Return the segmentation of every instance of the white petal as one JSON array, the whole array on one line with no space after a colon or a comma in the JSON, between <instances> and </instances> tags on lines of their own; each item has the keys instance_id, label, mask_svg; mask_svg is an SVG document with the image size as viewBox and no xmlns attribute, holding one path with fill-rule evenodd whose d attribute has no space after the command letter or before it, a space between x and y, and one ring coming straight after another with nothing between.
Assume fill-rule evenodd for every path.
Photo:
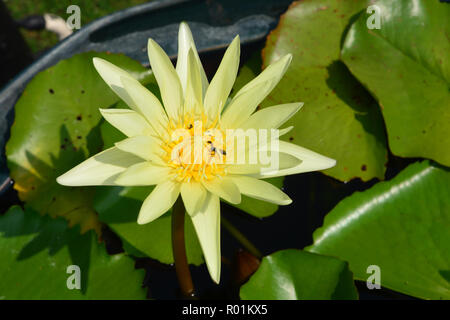
<instances>
[{"instance_id":1,"label":"white petal","mask_svg":"<svg viewBox=\"0 0 450 320\"><path fill-rule=\"evenodd\" d=\"M224 111L222 115L220 123L225 128L240 128L241 124L245 123L250 116L255 110L259 103L258 97L260 93L266 91L270 84L267 80L266 82L262 82L249 89L245 94L241 94L238 98L233 98Z\"/></svg>"},{"instance_id":2,"label":"white petal","mask_svg":"<svg viewBox=\"0 0 450 320\"><path fill-rule=\"evenodd\" d=\"M293 202L286 194L276 187L270 183L250 177L246 176L232 176L233 181L238 187L241 193L248 196L256 199L273 203L280 205L287 205Z\"/></svg>"},{"instance_id":3,"label":"white petal","mask_svg":"<svg viewBox=\"0 0 450 320\"><path fill-rule=\"evenodd\" d=\"M193 215L197 213L202 207L207 195L207 191L201 183L194 181L188 182L183 182L181 186L181 194L184 204L189 215Z\"/></svg>"},{"instance_id":4,"label":"white petal","mask_svg":"<svg viewBox=\"0 0 450 320\"><path fill-rule=\"evenodd\" d=\"M141 158L158 164L162 163L161 157L164 156L164 151L161 147L161 141L157 138L149 136L137 136L128 138L114 144L116 147L123 151L131 153Z\"/></svg>"},{"instance_id":5,"label":"white petal","mask_svg":"<svg viewBox=\"0 0 450 320\"><path fill-rule=\"evenodd\" d=\"M240 42L239 37L237 35L226 51L217 71L210 84L206 92L204 103L205 112L212 121L216 120L224 107L237 75L239 65L240 53Z\"/></svg>"},{"instance_id":6,"label":"white petal","mask_svg":"<svg viewBox=\"0 0 450 320\"><path fill-rule=\"evenodd\" d=\"M217 177L212 180L208 181L209 180L203 180L202 182L206 189L210 192L218 196L231 203L235 204L239 204L241 201L241 195L238 188L234 183L232 179L225 177Z\"/></svg>"},{"instance_id":7,"label":"white petal","mask_svg":"<svg viewBox=\"0 0 450 320\"><path fill-rule=\"evenodd\" d=\"M71 186L109 185L115 185L114 182L118 175L124 171L129 167L143 160L129 153L120 150L115 147L112 147L89 158L67 172L57 178L57 182L62 185Z\"/></svg>"},{"instance_id":8,"label":"white petal","mask_svg":"<svg viewBox=\"0 0 450 320\"><path fill-rule=\"evenodd\" d=\"M303 105L303 103L289 103L287 104L282 104L262 109L258 111L253 114L243 123L242 128L243 129L253 128L258 129L263 129L278 128L282 125L294 115L298 112Z\"/></svg>"},{"instance_id":9,"label":"white petal","mask_svg":"<svg viewBox=\"0 0 450 320\"><path fill-rule=\"evenodd\" d=\"M151 222L159 217L169 210L173 205L178 197L180 188L180 184L172 180L168 180L157 185L150 194L144 201L139 213L138 220L138 224L145 224Z\"/></svg>"},{"instance_id":10,"label":"white petal","mask_svg":"<svg viewBox=\"0 0 450 320\"><path fill-rule=\"evenodd\" d=\"M270 65L261 73L254 79L239 90L233 99L237 99L241 95L246 94L250 90L261 83L268 81L270 85L264 89L266 90L260 92L257 98L258 102L256 103L258 104L269 94L278 83L281 79L287 70L289 66L292 59L292 54L288 54L283 57Z\"/></svg>"},{"instance_id":11,"label":"white petal","mask_svg":"<svg viewBox=\"0 0 450 320\"><path fill-rule=\"evenodd\" d=\"M103 117L112 125L127 136L130 137L141 135L150 135L154 134L154 131L144 117L132 110L126 109L99 109Z\"/></svg>"},{"instance_id":12,"label":"white petal","mask_svg":"<svg viewBox=\"0 0 450 320\"><path fill-rule=\"evenodd\" d=\"M186 87L184 104L185 102L184 112L192 115L197 114L202 114L203 109L202 104L202 86L199 69L192 50L190 50L188 54L188 68L187 77L188 81Z\"/></svg>"},{"instance_id":13,"label":"white petal","mask_svg":"<svg viewBox=\"0 0 450 320\"><path fill-rule=\"evenodd\" d=\"M190 49L193 51L194 57L199 68L202 86L202 98L205 93L208 86L208 81L197 51L190 28L186 22L181 22L180 24L178 36L178 56L177 61L176 68L184 93L186 89L187 78L188 62L188 53Z\"/></svg>"},{"instance_id":14,"label":"white petal","mask_svg":"<svg viewBox=\"0 0 450 320\"><path fill-rule=\"evenodd\" d=\"M221 263L220 232L220 202L219 197L209 193L202 209L193 216L191 218L199 240L211 278L212 278L215 283L219 283L220 279Z\"/></svg>"},{"instance_id":15,"label":"white petal","mask_svg":"<svg viewBox=\"0 0 450 320\"><path fill-rule=\"evenodd\" d=\"M245 130L241 129L234 130L231 134L227 133L226 156L226 169L228 173L239 174L244 174L257 173L261 171L271 171L282 168L285 169L300 164L301 160L294 156L288 154L280 153L276 149L279 144L279 135L288 132L292 127L284 129L270 129L272 130L260 129L256 130L251 128ZM274 149L277 151L270 151Z\"/></svg>"},{"instance_id":16,"label":"white petal","mask_svg":"<svg viewBox=\"0 0 450 320\"><path fill-rule=\"evenodd\" d=\"M117 179L115 180L115 184L123 186L145 186L158 184L164 181L168 180L171 170L169 167L156 165L146 161L132 165L119 175Z\"/></svg>"},{"instance_id":17,"label":"white petal","mask_svg":"<svg viewBox=\"0 0 450 320\"><path fill-rule=\"evenodd\" d=\"M288 169L297 166L302 162L298 158L292 155L283 153L267 153L267 161L259 161L255 163L248 162L240 164L231 164L226 166L227 173L231 174L248 175L259 177L262 172L272 173L279 170L284 169ZM275 157L278 158L278 165L275 165L276 163Z\"/></svg>"},{"instance_id":18,"label":"white petal","mask_svg":"<svg viewBox=\"0 0 450 320\"><path fill-rule=\"evenodd\" d=\"M294 127L295 126L291 126L281 129L279 129L278 134L277 136L280 137L286 134L291 131Z\"/></svg>"},{"instance_id":19,"label":"white petal","mask_svg":"<svg viewBox=\"0 0 450 320\"><path fill-rule=\"evenodd\" d=\"M254 175L254 177L259 178L265 178L289 175L307 172L323 170L333 167L336 163L336 160L329 158L307 149L294 144L283 141L279 141L279 146L278 151L282 154L287 154L295 157L301 161L301 163L293 167L289 168L263 172L259 174ZM268 145L269 150L271 145Z\"/></svg>"},{"instance_id":20,"label":"white petal","mask_svg":"<svg viewBox=\"0 0 450 320\"><path fill-rule=\"evenodd\" d=\"M133 78L128 72L103 59L95 57L93 61L94 66L99 74L112 90L125 102L131 107L134 103L126 91L123 87L120 78L123 77L133 79Z\"/></svg>"},{"instance_id":21,"label":"white petal","mask_svg":"<svg viewBox=\"0 0 450 320\"><path fill-rule=\"evenodd\" d=\"M133 102L134 107L132 108L145 117L149 123L156 133L161 135L162 133L167 131L168 123L168 119L163 107L157 97L146 88L142 85L137 80L121 77L121 81L123 85L123 88L127 91Z\"/></svg>"},{"instance_id":22,"label":"white petal","mask_svg":"<svg viewBox=\"0 0 450 320\"><path fill-rule=\"evenodd\" d=\"M276 144L279 138L291 131L295 126L290 126L285 128L279 129L263 129L265 128L255 129L250 128L248 129L255 130L258 134L258 138L256 144L248 143L248 145L238 145L239 149L246 148L246 150L257 149L262 149L266 147L270 143Z\"/></svg>"},{"instance_id":23,"label":"white petal","mask_svg":"<svg viewBox=\"0 0 450 320\"><path fill-rule=\"evenodd\" d=\"M153 40L149 38L148 45L148 54L151 66L160 89L162 99L167 113L170 119L177 121L179 120L181 114L181 110L183 106L183 93L179 78L168 56L158 44Z\"/></svg>"},{"instance_id":24,"label":"white petal","mask_svg":"<svg viewBox=\"0 0 450 320\"><path fill-rule=\"evenodd\" d=\"M223 118L223 125L226 127L231 127L232 125L236 128L246 121L251 114L255 109L273 89L279 82L286 71L292 59L292 54L288 54L267 67L262 73L238 91L238 92L234 97L225 111ZM247 101L252 101L252 103L248 105Z\"/></svg>"}]
</instances>

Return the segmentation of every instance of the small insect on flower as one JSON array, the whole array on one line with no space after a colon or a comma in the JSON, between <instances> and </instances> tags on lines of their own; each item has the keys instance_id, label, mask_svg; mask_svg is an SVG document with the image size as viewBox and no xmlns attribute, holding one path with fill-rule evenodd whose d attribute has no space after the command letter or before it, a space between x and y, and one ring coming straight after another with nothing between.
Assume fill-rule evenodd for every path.
<instances>
[{"instance_id":1,"label":"small insect on flower","mask_svg":"<svg viewBox=\"0 0 450 320\"><path fill-rule=\"evenodd\" d=\"M283 191L261 179L326 169L335 165L336 161L294 144L278 139L291 128L277 130L302 107L302 103L281 104L256 111L257 107L278 83L290 64L292 57L289 53L266 68L263 72L237 92L232 99L228 98L238 72L240 53L239 35L234 39L227 49L215 75L209 83L197 52L190 29L186 23L180 23L178 42L179 49L176 69L159 45L150 38L148 42L148 53L151 67L160 89L162 102L128 73L116 66L100 58L94 58L93 63L102 78L131 109L99 109L106 120L128 137L106 150L91 157L58 178L58 183L69 186L106 185L131 186L156 186L141 206L137 223L142 224L152 222L170 209L180 195L198 236L210 275L217 284L220 279L221 260L220 245L220 198L235 205L241 202L241 194L280 205L289 205L292 201Z\"/></svg>"}]
</instances>

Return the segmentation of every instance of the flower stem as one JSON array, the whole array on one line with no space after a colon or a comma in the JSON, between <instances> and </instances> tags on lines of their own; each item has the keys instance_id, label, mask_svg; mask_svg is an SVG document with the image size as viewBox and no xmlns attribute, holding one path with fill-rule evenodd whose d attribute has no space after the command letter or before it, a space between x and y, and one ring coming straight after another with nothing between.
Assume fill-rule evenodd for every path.
<instances>
[{"instance_id":1,"label":"flower stem","mask_svg":"<svg viewBox=\"0 0 450 320\"><path fill-rule=\"evenodd\" d=\"M185 213L185 208L181 197L179 197L173 206L172 215L172 242L174 261L176 272L182 295L187 298L192 298L194 295L194 288L185 249L184 227Z\"/></svg>"},{"instance_id":2,"label":"flower stem","mask_svg":"<svg viewBox=\"0 0 450 320\"><path fill-rule=\"evenodd\" d=\"M247 239L243 234L226 219L221 214L221 222L222 224L232 236L242 244L246 250L255 256L260 259L263 257L262 253Z\"/></svg>"}]
</instances>

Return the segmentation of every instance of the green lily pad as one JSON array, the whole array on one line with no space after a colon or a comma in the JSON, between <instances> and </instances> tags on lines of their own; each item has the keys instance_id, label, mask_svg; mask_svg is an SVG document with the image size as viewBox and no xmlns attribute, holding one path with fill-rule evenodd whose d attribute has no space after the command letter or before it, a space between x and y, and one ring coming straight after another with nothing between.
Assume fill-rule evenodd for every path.
<instances>
[{"instance_id":1,"label":"green lily pad","mask_svg":"<svg viewBox=\"0 0 450 320\"><path fill-rule=\"evenodd\" d=\"M79 227L69 228L67 221L61 218L53 219L47 216L42 216L28 207L24 212L19 206L13 206L4 216L0 216L0 282L0 299L40 299L145 299L145 291L142 287L144 276L144 270L135 270L133 259L123 254L108 256L103 244L98 244L96 235L92 230L80 236ZM77 265L80 269L80 289L69 289L67 283L75 283L69 277L75 275L74 271L68 272L68 266Z\"/></svg>"},{"instance_id":2,"label":"green lily pad","mask_svg":"<svg viewBox=\"0 0 450 320\"><path fill-rule=\"evenodd\" d=\"M11 136L6 147L6 153L11 176L15 182L14 186L22 200L39 212L53 216L65 216L72 224L81 224L83 232L90 229L99 230L99 224L92 206L92 187L65 187L57 184L56 177L83 161L87 157L102 150L102 142L98 126L101 118L98 109L107 107L119 99L98 75L92 63L92 57L101 57L131 72L139 79L145 81L149 76L149 72L137 62L122 55L89 52L76 55L38 74L27 86L15 107L15 121L11 129Z\"/></svg>"},{"instance_id":3,"label":"green lily pad","mask_svg":"<svg viewBox=\"0 0 450 320\"><path fill-rule=\"evenodd\" d=\"M323 227L316 230L313 236L315 243L306 250L318 253L330 255L349 261L351 270L355 273L355 278L366 281L369 276L366 269L371 265L380 266L381 276L381 286L420 298L433 299L450 299L450 282L448 276L450 269L450 170L433 164L428 161L413 163L390 181L378 183L369 190L356 193L340 202L325 218Z\"/></svg>"},{"instance_id":4,"label":"green lily pad","mask_svg":"<svg viewBox=\"0 0 450 320\"><path fill-rule=\"evenodd\" d=\"M381 114L375 102L368 93L351 74L340 60L340 44L347 26L354 15L367 7L369 1L360 0L352 1L324 0L326 1L304 1L294 2L285 14L281 16L279 25L268 37L263 53L264 67L288 53L293 53L293 60L287 72L278 85L266 99L263 106L300 101L304 102L304 106L286 125L293 125L294 129L285 138L290 141L337 160L337 166L323 171L326 174L343 181L358 177L365 181L376 177L383 180L387 157L386 140Z\"/></svg>"},{"instance_id":5,"label":"green lily pad","mask_svg":"<svg viewBox=\"0 0 450 320\"><path fill-rule=\"evenodd\" d=\"M137 224L137 217L142 203L154 187L98 187L96 193L94 206L99 215L100 220L105 223L124 240L124 249L130 254L140 257L150 257L164 263L169 264L173 263L171 231L171 213L170 211L154 221L144 225ZM186 252L188 260L191 264L199 265L203 263L203 254L190 218L186 215L185 224L185 236Z\"/></svg>"},{"instance_id":6,"label":"green lily pad","mask_svg":"<svg viewBox=\"0 0 450 320\"><path fill-rule=\"evenodd\" d=\"M240 297L245 300L311 300L316 299L323 300L336 299L340 300L357 299L358 295L353 281L353 277L346 262L331 257L314 254L299 250L289 249L280 251L263 258L261 265L248 282L241 287L240 293Z\"/></svg>"},{"instance_id":7,"label":"green lily pad","mask_svg":"<svg viewBox=\"0 0 450 320\"><path fill-rule=\"evenodd\" d=\"M99 215L100 220L105 223L117 234L121 237L124 250L129 254L139 257L149 257L157 260L163 263L170 264L174 262L173 258L171 236L171 215L170 211L161 217L150 223L143 225L137 224L137 217L142 203L154 187L109 187L98 187L96 191L94 206ZM195 265L201 265L204 261L202 251L190 218L185 218L185 231L186 251L189 262ZM111 147L116 142L126 138L126 136L107 122L105 120L100 127L105 149ZM120 108L127 108L124 102L120 101L113 107Z\"/></svg>"},{"instance_id":8,"label":"green lily pad","mask_svg":"<svg viewBox=\"0 0 450 320\"><path fill-rule=\"evenodd\" d=\"M368 29L366 24L369 14L362 14L349 30L342 51L342 59L356 77L372 92L379 102L385 122L391 150L393 154L404 157L423 157L431 159L450 167L450 39L450 5L436 1L420 0L414 1L414 5L408 0L391 1L381 0L376 2L381 18L380 29Z\"/></svg>"}]
</instances>

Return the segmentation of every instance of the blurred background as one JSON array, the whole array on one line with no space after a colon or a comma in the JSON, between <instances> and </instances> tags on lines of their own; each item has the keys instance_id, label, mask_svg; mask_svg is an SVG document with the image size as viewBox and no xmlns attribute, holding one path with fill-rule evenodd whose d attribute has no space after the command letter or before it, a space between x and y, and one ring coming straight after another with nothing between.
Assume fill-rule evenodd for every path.
<instances>
[{"instance_id":1,"label":"blurred background","mask_svg":"<svg viewBox=\"0 0 450 320\"><path fill-rule=\"evenodd\" d=\"M76 5L84 9L80 17L81 27L94 20L112 13L118 11L137 5L149 2L148 0L119 0L115 1L103 0L41 0L37 1L23 0L0 0L0 52L2 71L0 78L0 88L4 85L15 75L34 60L38 58L50 48L57 44L62 38L70 34L71 30L67 28L65 30L61 22L66 20L72 14L67 12L67 8L72 5ZM48 24L48 20L46 25L45 17L52 15L60 18L59 25L56 23L56 29Z\"/></svg>"},{"instance_id":2,"label":"blurred background","mask_svg":"<svg viewBox=\"0 0 450 320\"><path fill-rule=\"evenodd\" d=\"M23 0L3 0L11 16L14 20L19 22L29 16L38 15L42 15L46 13L51 13L64 18L70 15L66 11L69 6L74 4L83 8L83 13L81 16L81 24L84 25L96 19L117 11L133 6L147 2L150 0L117 0L113 1L107 0L41 0L37 1ZM56 33L46 30L28 30L24 28L20 28L20 32L30 49L33 55L37 55L46 49L56 44L59 40Z\"/></svg>"}]
</instances>

